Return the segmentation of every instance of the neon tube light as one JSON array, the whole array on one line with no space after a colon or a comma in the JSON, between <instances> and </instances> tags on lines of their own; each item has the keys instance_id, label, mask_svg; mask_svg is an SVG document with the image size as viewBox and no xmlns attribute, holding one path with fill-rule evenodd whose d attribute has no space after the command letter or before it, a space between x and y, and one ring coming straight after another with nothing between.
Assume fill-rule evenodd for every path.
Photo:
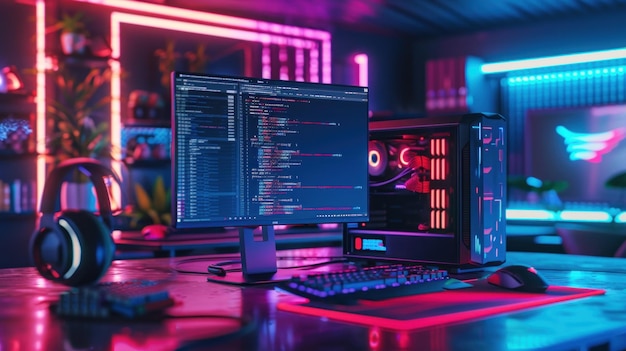
<instances>
[{"instance_id":1,"label":"neon tube light","mask_svg":"<svg viewBox=\"0 0 626 351\"><path fill-rule=\"evenodd\" d=\"M189 24L190 19L199 22L216 24L221 28L225 27L245 29L257 33L266 33L283 37L301 38L305 39L319 41L321 45L322 57L321 56L322 66L322 81L326 83L330 83L332 78L331 73L331 36L329 32L315 29L291 26L236 17L216 14L161 5L137 1L125 0L73 0L79 2L84 2L93 4L118 8L135 12L140 11L161 17L178 18L183 20L185 24ZM294 46L298 47L296 43Z\"/></svg>"},{"instance_id":2,"label":"neon tube light","mask_svg":"<svg viewBox=\"0 0 626 351\"><path fill-rule=\"evenodd\" d=\"M604 211L583 211L565 210L560 213L560 219L568 221L583 221L606 222L611 222L613 218L610 214Z\"/></svg>"},{"instance_id":3,"label":"neon tube light","mask_svg":"<svg viewBox=\"0 0 626 351\"><path fill-rule=\"evenodd\" d=\"M538 210L510 209L506 209L506 219L526 219L541 220L552 221L556 219L556 215L554 212L546 210Z\"/></svg>"},{"instance_id":4,"label":"neon tube light","mask_svg":"<svg viewBox=\"0 0 626 351\"><path fill-rule=\"evenodd\" d=\"M368 85L368 55L363 53L357 54L353 58L358 67L358 80L357 84L360 86L367 87Z\"/></svg>"},{"instance_id":5,"label":"neon tube light","mask_svg":"<svg viewBox=\"0 0 626 351\"><path fill-rule=\"evenodd\" d=\"M566 80L600 77L607 75L615 77L616 76L623 75L626 71L626 66L612 66L601 69L587 69L567 71L544 74L517 76L508 77L507 81L509 85L516 84L524 84L533 83L538 84L543 83L547 83L551 81L555 81L560 82Z\"/></svg>"},{"instance_id":6,"label":"neon tube light","mask_svg":"<svg viewBox=\"0 0 626 351\"><path fill-rule=\"evenodd\" d=\"M46 77L45 68L46 68L45 45L45 0L37 0L35 5L36 17L36 95L35 99L36 105L36 129L35 133L36 145L36 152L39 156L45 154L46 150ZM46 174L46 161L44 157L38 157L36 164L36 209L39 210Z\"/></svg>"},{"instance_id":7,"label":"neon tube light","mask_svg":"<svg viewBox=\"0 0 626 351\"><path fill-rule=\"evenodd\" d=\"M279 79L284 80L289 80L289 66L287 48L284 44L279 47Z\"/></svg>"},{"instance_id":8,"label":"neon tube light","mask_svg":"<svg viewBox=\"0 0 626 351\"><path fill-rule=\"evenodd\" d=\"M305 59L304 50L300 47L296 47L295 50L295 80L298 81L304 81L304 65Z\"/></svg>"},{"instance_id":9,"label":"neon tube light","mask_svg":"<svg viewBox=\"0 0 626 351\"><path fill-rule=\"evenodd\" d=\"M313 82L319 82L319 50L316 44L310 51L310 80Z\"/></svg>"},{"instance_id":10,"label":"neon tube light","mask_svg":"<svg viewBox=\"0 0 626 351\"><path fill-rule=\"evenodd\" d=\"M617 223L626 223L626 212L622 212L616 216L614 220Z\"/></svg>"},{"instance_id":11,"label":"neon tube light","mask_svg":"<svg viewBox=\"0 0 626 351\"><path fill-rule=\"evenodd\" d=\"M319 40L330 40L330 33L325 31L308 28L284 25L276 23L265 22L256 20L224 15L167 6L138 1L126 0L73 0L77 2L85 2L93 4L106 6L133 11L145 12L161 16L183 18L188 21L191 19L202 22L218 24L249 29L259 32L260 31Z\"/></svg>"},{"instance_id":12,"label":"neon tube light","mask_svg":"<svg viewBox=\"0 0 626 351\"><path fill-rule=\"evenodd\" d=\"M117 12L113 12L111 16L111 24L118 26L123 23L138 25L149 27L213 36L248 41L268 43L280 45L285 44L291 46L301 46L305 48L314 48L316 43L310 40L304 40L271 34L265 34L247 30L228 28L204 24L193 23L147 16L130 14Z\"/></svg>"},{"instance_id":13,"label":"neon tube light","mask_svg":"<svg viewBox=\"0 0 626 351\"><path fill-rule=\"evenodd\" d=\"M261 57L262 65L262 77L265 78L270 78L271 76L272 71L271 66L271 51L270 46L268 42L263 42L262 45L262 59Z\"/></svg>"},{"instance_id":14,"label":"neon tube light","mask_svg":"<svg viewBox=\"0 0 626 351\"><path fill-rule=\"evenodd\" d=\"M311 80L315 81L318 76L317 67L317 42L315 41L256 32L247 30L219 27L211 25L185 22L177 20L159 18L118 12L112 12L111 17L111 39L112 57L117 60L110 61L111 75L111 143L113 147L113 154L115 158L121 158L121 66L118 60L121 56L121 23L204 35L208 33L212 36L236 39L247 41L259 42L263 44L262 61L262 76L269 79L271 75L271 65L270 44L287 45L310 50L311 56L311 65L310 72ZM121 175L121 165L114 164L112 168ZM114 198L120 200L120 195L115 194Z\"/></svg>"},{"instance_id":15,"label":"neon tube light","mask_svg":"<svg viewBox=\"0 0 626 351\"><path fill-rule=\"evenodd\" d=\"M117 12L113 12L111 16L111 40L112 54L113 58L117 59L121 56L120 49L120 27L122 23L186 32L204 35L208 33L213 36L256 42L262 43L262 77L267 78L271 78L271 63L270 44L294 46L297 50L308 49L310 54L309 76L311 81L319 81L318 60L317 41L282 36L273 34L263 33L239 29L227 28L203 24L185 22L176 20L158 18ZM112 70L112 79L118 81L121 73L119 70ZM305 67L296 68L299 76L303 76L301 72ZM112 90L112 96L115 100L115 94L120 92ZM119 114L112 114L112 118L118 118ZM115 85L120 83L111 82Z\"/></svg>"},{"instance_id":16,"label":"neon tube light","mask_svg":"<svg viewBox=\"0 0 626 351\"><path fill-rule=\"evenodd\" d=\"M487 74L502 73L519 70L540 68L574 64L594 62L608 60L626 58L626 49L616 49L612 50L598 51L593 52L554 56L539 58L507 61L494 63L487 63L482 65L481 70L483 74Z\"/></svg>"}]
</instances>

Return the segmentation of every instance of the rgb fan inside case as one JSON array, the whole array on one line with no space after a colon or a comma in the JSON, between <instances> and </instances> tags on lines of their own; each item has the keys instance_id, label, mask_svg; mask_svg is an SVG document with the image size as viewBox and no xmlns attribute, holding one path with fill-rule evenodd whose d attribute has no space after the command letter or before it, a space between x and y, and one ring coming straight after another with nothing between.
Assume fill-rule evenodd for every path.
<instances>
[{"instance_id":1,"label":"rgb fan inside case","mask_svg":"<svg viewBox=\"0 0 626 351\"><path fill-rule=\"evenodd\" d=\"M370 222L347 224L344 233L344 252L348 257L417 262L444 265L461 270L503 264L506 254L505 214L506 198L506 120L498 114L473 113L459 116L381 121L370 122L369 161L370 191Z\"/></svg>"}]
</instances>

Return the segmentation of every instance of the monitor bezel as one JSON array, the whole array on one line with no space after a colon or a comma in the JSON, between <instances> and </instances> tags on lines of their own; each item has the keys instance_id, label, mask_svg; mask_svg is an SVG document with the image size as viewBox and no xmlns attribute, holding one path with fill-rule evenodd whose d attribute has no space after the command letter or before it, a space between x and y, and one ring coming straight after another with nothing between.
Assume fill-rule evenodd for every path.
<instances>
[{"instance_id":1,"label":"monitor bezel","mask_svg":"<svg viewBox=\"0 0 626 351\"><path fill-rule=\"evenodd\" d=\"M331 83L310 82L290 81L264 78L203 73L195 73L179 71L172 71L171 76L171 120L172 136L171 158L172 162L171 173L172 190L171 203L171 226L178 229L185 229L189 230L206 228L235 227L252 227L282 225L300 225L334 223L364 222L369 220L369 192L367 167L369 132L368 128L369 120L369 88L361 86ZM285 84L289 86L300 86L306 88L312 87L317 88L326 86L336 89L348 89L361 90L366 96L363 124L366 131L363 136L363 159L364 169L363 182L365 194L365 208L360 214L352 216L320 217L312 217L304 219L302 217L273 219L268 218L210 221L204 220L196 222L190 221L179 222L177 212L177 201L176 192L178 188L177 177L177 154L179 150L177 144L176 115L175 111L176 107L174 96L176 87L176 79L178 75L188 75L196 77L205 77L211 79L220 79L233 82L250 83Z\"/></svg>"}]
</instances>

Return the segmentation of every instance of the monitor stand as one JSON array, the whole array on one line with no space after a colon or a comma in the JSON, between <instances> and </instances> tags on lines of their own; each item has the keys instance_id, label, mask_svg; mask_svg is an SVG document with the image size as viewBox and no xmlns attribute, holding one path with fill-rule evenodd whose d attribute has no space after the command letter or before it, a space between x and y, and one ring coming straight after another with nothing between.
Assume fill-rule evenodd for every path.
<instances>
[{"instance_id":1,"label":"monitor stand","mask_svg":"<svg viewBox=\"0 0 626 351\"><path fill-rule=\"evenodd\" d=\"M278 271L277 266L276 245L274 228L271 224L266 226L261 226L262 236L257 240L254 235L255 227L243 227L239 228L239 235L241 262L241 271L232 272L228 272L223 276L209 274L208 281L240 285L247 285L276 283L279 281L289 279L293 273L282 272Z\"/></svg>"},{"instance_id":2,"label":"monitor stand","mask_svg":"<svg viewBox=\"0 0 626 351\"><path fill-rule=\"evenodd\" d=\"M252 281L270 280L277 271L276 254L276 247L274 227L271 225L266 226L262 226L262 240L256 240L254 236L254 228L239 228L240 254L241 254L242 272L244 279Z\"/></svg>"}]
</instances>

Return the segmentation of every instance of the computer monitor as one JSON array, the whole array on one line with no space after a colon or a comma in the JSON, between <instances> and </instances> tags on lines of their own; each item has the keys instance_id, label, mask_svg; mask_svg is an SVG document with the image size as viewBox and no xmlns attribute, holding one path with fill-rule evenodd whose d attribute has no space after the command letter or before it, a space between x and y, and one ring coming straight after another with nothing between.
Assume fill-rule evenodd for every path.
<instances>
[{"instance_id":1,"label":"computer monitor","mask_svg":"<svg viewBox=\"0 0 626 351\"><path fill-rule=\"evenodd\" d=\"M172 72L172 223L177 228L238 227L243 276L245 281L269 279L277 270L274 225L336 223L368 221L368 87L288 81L179 72ZM259 241L253 237L253 229L262 226L263 238Z\"/></svg>"}]
</instances>

